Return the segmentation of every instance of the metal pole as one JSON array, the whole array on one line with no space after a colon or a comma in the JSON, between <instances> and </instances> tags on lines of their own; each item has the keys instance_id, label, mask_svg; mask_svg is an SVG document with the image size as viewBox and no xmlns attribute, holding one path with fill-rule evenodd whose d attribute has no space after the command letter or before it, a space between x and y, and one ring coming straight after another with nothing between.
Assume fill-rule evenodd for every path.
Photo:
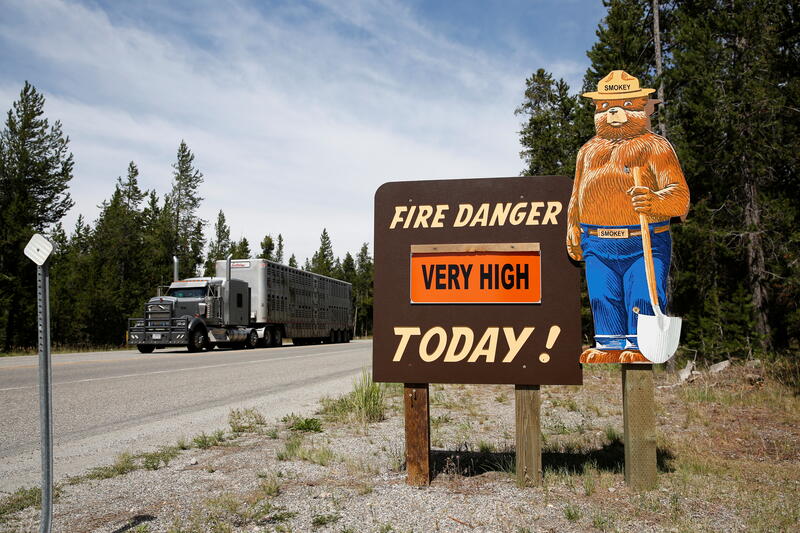
<instances>
[{"instance_id":1,"label":"metal pole","mask_svg":"<svg viewBox=\"0 0 800 533\"><path fill-rule=\"evenodd\" d=\"M51 392L52 388L51 371L50 342L49 293L49 271L47 263L37 267L38 317L39 345L39 385L40 407L42 475L42 491L40 533L50 533L52 519L53 471L52 415Z\"/></svg>"}]
</instances>

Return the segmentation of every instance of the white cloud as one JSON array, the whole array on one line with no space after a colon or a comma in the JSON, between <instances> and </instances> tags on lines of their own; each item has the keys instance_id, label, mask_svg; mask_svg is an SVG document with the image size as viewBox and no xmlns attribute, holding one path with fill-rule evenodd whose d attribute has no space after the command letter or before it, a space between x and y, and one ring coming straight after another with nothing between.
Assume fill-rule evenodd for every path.
<instances>
[{"instance_id":1,"label":"white cloud","mask_svg":"<svg viewBox=\"0 0 800 533\"><path fill-rule=\"evenodd\" d=\"M142 186L166 192L178 143L184 138L196 156L195 164L204 174L202 217L209 221L209 235L218 210L224 210L234 237L247 236L254 251L265 232L284 234L288 254L295 253L301 262L318 248L320 231L327 227L337 255L357 251L363 241L372 242L372 197L377 186L391 179L516 175L521 168L514 110L519 101L534 50L515 58L490 57L484 52L446 39L399 2L319 0L317 5L290 4L267 11L236 2L213 2L184 10L157 3L150 15L167 25L180 18L192 34L151 30L137 13L119 13L57 0L11 2L0 28L0 37L30 56L39 67L27 78L47 95L46 115L62 120L77 162L71 189L77 204L67 221L71 223L81 212L91 220L98 214L95 206L110 195L114 180L133 159L140 167ZM581 70L577 63L553 58L555 74L571 79ZM0 80L0 98L11 103L23 80ZM115 10L136 9L136 4L117 4Z\"/></svg>"}]
</instances>

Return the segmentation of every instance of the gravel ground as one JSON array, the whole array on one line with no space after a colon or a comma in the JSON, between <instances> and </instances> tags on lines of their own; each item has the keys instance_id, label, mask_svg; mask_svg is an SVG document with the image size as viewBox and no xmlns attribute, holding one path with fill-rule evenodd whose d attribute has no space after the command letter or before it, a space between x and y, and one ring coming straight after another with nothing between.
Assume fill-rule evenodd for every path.
<instances>
[{"instance_id":1,"label":"gravel ground","mask_svg":"<svg viewBox=\"0 0 800 533\"><path fill-rule=\"evenodd\" d=\"M680 531L791 531L800 519L797 497L800 481L797 401L780 395L782 415L774 404L729 405L730 410L743 409L752 416L776 411L776 418L768 419L769 436L790 444L732 458L708 449L718 432L730 431L731 418L742 419L741 414L721 418L720 427L702 415L686 393L709 383L658 390L660 453L664 459L658 490L636 495L624 486L620 438L622 430L618 369L599 369L586 372L584 387L543 387L544 483L540 488L517 488L513 474L513 386L432 386L431 405L432 435L436 475L430 487L416 488L404 484L402 409L397 387L390 388L386 420L367 425L332 420L311 411L302 415L321 419L323 432L300 432L288 428L290 421L267 420L250 432L232 436L228 427L225 442L207 449L187 449L157 470L140 469L110 479L90 480L63 486L55 508L54 532L254 532L258 531L387 532ZM0 522L0 532L38 532L38 510L30 507ZM742 381L734 369L717 390L732 390ZM656 377L660 386L672 382L663 372ZM739 427L741 438L764 439L763 433L751 437Z\"/></svg>"}]
</instances>

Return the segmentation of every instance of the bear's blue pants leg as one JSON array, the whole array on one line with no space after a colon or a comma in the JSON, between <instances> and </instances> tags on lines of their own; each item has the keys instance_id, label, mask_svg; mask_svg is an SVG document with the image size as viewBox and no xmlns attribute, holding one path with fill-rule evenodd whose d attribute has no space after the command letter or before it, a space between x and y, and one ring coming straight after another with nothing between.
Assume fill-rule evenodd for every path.
<instances>
[{"instance_id":1,"label":"bear's blue pants leg","mask_svg":"<svg viewBox=\"0 0 800 533\"><path fill-rule=\"evenodd\" d=\"M626 329L628 341L628 348L638 349L637 334L637 317L633 309L638 308L640 313L653 316L654 312L650 300L643 254L633 261L624 273L625 308L627 312L627 320ZM669 232L665 232L656 234L651 231L651 243L658 301L663 313L666 309L667 301L666 297L667 283L671 257L671 238ZM641 237L635 238L641 245Z\"/></svg>"},{"instance_id":2,"label":"bear's blue pants leg","mask_svg":"<svg viewBox=\"0 0 800 533\"><path fill-rule=\"evenodd\" d=\"M625 345L627 329L627 318L624 307L624 289L622 276L609 264L596 254L590 252L585 254L587 283L594 322L595 338L595 346L599 349L622 349Z\"/></svg>"}]
</instances>

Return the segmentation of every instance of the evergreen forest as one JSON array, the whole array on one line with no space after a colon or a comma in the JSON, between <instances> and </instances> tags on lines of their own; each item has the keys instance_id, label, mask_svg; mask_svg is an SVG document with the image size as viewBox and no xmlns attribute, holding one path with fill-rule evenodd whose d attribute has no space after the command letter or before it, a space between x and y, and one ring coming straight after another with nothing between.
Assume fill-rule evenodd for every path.
<instances>
[{"instance_id":1,"label":"evergreen forest","mask_svg":"<svg viewBox=\"0 0 800 533\"><path fill-rule=\"evenodd\" d=\"M50 261L51 336L54 346L72 349L124 346L128 317L142 316L145 301L173 280L173 256L178 257L180 278L214 274L214 262L231 254L236 258L259 257L299 267L293 254L286 260L283 235L265 234L259 249L252 249L246 238L233 240L224 213L220 210L207 244L206 223L196 214L201 204L200 187L205 177L194 165L194 154L183 140L178 147L168 192L159 198L157 192L140 188L138 166L131 160L123 176L117 177L108 199L102 202L97 220L89 222L79 215L74 227L67 231L60 221L73 205L68 186L73 176L73 156L68 150L69 140L58 121L51 124L44 114L45 98L27 81L8 114L0 140L0 353L35 349L37 341L36 318L36 267L21 251L35 231L46 234L56 247ZM369 335L372 327L372 258L366 242L354 256L348 252L342 260L334 256L331 238L323 228L319 248L302 268L352 283L357 335Z\"/></svg>"},{"instance_id":2,"label":"evergreen forest","mask_svg":"<svg viewBox=\"0 0 800 533\"><path fill-rule=\"evenodd\" d=\"M595 89L599 80L612 70L623 69L639 79L643 87L656 87L663 102L652 119L654 131L667 137L675 148L691 190L692 204L686 222L673 225L673 269L669 313L685 318L681 355L706 361L769 354L796 358L800 345L800 178L797 171L800 154L800 2L793 0L604 0L606 14L597 29L582 87L572 87L548 71L548 65L536 65L520 90L521 101L515 112L520 119L521 175L574 175L577 149L594 135L592 103L579 94ZM182 277L213 273L214 261L228 256L264 258L352 282L359 336L371 333L373 261L366 242L357 253L335 258L329 233L323 228L318 251L300 266L277 227L257 244L233 239L223 211L214 222L199 219L203 177L186 142L179 143L167 193L141 189L137 164L120 162L121 172L94 222L79 216L73 228L63 228L62 219L74 205L69 190L74 164L67 135L59 122L46 118L44 96L27 81L5 118L0 141L0 352L36 347L35 267L21 252L34 231L45 233L57 246L51 265L52 338L55 344L71 347L123 345L128 317L140 315L144 301L172 279L172 255L179 257ZM583 305L585 344L591 337L591 312Z\"/></svg>"},{"instance_id":3,"label":"evergreen forest","mask_svg":"<svg viewBox=\"0 0 800 533\"><path fill-rule=\"evenodd\" d=\"M691 208L685 222L672 225L673 244L670 314L683 317L682 355L707 361L767 354L789 356L796 375L800 339L800 177L797 170L800 159L800 19L800 1L783 0L604 0L606 14L596 31L596 42L587 53L591 63L584 76L583 86L572 89L541 65L527 78L524 97L516 112L522 119L520 134L525 175L574 174L577 149L594 135L594 104L580 93L596 90L599 80L613 70L624 70L639 79L642 87L657 88L662 103L651 118L654 131L667 137L675 149L692 193ZM591 314L587 304L582 307L585 343L592 337Z\"/></svg>"}]
</instances>

